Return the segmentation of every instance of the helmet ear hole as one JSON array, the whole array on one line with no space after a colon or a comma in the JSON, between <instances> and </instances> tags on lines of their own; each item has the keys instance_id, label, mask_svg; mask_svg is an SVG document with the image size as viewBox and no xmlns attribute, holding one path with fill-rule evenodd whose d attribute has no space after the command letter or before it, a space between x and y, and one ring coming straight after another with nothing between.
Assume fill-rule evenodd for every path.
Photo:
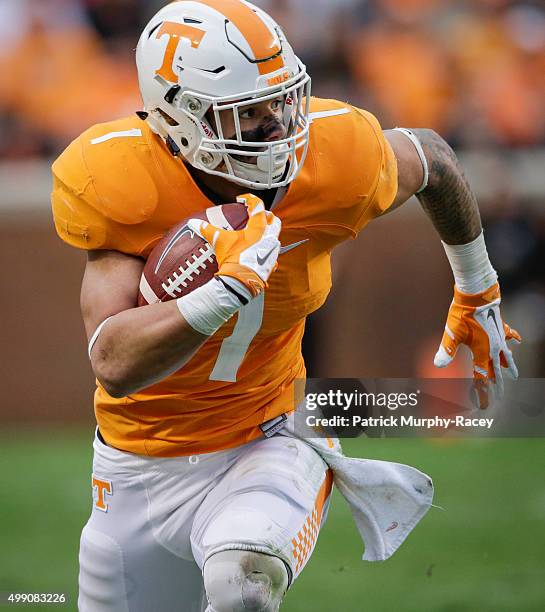
<instances>
[{"instance_id":1,"label":"helmet ear hole","mask_svg":"<svg viewBox=\"0 0 545 612\"><path fill-rule=\"evenodd\" d=\"M162 117L168 124L169 125L174 127L179 125L179 123L173 118L160 108L155 109L157 110Z\"/></svg>"},{"instance_id":2,"label":"helmet ear hole","mask_svg":"<svg viewBox=\"0 0 545 612\"><path fill-rule=\"evenodd\" d=\"M180 91L182 86L178 85L173 85L167 92L164 97L165 101L170 104L172 104L176 96Z\"/></svg>"}]
</instances>

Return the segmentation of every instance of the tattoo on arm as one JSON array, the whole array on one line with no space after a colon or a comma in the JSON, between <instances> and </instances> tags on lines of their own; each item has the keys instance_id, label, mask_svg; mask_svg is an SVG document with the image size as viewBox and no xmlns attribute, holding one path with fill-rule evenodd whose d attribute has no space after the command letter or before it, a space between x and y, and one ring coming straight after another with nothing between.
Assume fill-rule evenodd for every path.
<instances>
[{"instance_id":1,"label":"tattoo on arm","mask_svg":"<svg viewBox=\"0 0 545 612\"><path fill-rule=\"evenodd\" d=\"M448 244L465 244L473 240L480 234L482 227L477 201L459 164L455 154L449 145L436 133L429 129L412 129L419 139L423 147L429 166L430 173L428 187L417 196L422 206L428 215L443 241Z\"/></svg>"}]
</instances>

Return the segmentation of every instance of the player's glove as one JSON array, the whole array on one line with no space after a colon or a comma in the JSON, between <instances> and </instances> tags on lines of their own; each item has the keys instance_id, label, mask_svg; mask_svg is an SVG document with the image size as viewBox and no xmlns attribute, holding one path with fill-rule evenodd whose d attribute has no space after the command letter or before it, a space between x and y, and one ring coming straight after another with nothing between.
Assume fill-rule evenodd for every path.
<instances>
[{"instance_id":1,"label":"player's glove","mask_svg":"<svg viewBox=\"0 0 545 612\"><path fill-rule=\"evenodd\" d=\"M434 364L438 367L445 367L453 360L460 344L464 344L469 347L473 355L474 374L480 407L485 409L488 405L488 391L491 382L495 383L496 396L501 397L503 393L502 367L506 368L506 373L512 378L518 378L518 371L510 349L507 345L507 341L512 340L521 343L520 334L503 322L499 308L501 300L499 285L496 283L486 291L476 294L463 294L454 286L454 299L449 310L447 322L440 347L435 357Z\"/></svg>"},{"instance_id":2,"label":"player's glove","mask_svg":"<svg viewBox=\"0 0 545 612\"><path fill-rule=\"evenodd\" d=\"M258 197L251 194L246 194L237 198L238 202L247 205L249 218L245 228L237 231L221 229L202 220L192 219L187 222L190 229L199 235L213 247L218 264L218 271L215 275L221 278L233 278L244 286L249 292L249 297L255 297L263 291L272 272L276 269L280 246L278 238L281 228L281 221L273 213L266 211L263 201Z\"/></svg>"}]
</instances>

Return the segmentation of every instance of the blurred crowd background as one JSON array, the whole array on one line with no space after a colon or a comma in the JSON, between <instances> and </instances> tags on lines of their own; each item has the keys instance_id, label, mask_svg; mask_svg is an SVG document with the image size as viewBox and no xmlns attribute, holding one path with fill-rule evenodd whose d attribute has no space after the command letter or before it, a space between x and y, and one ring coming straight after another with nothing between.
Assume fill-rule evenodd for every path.
<instances>
[{"instance_id":1,"label":"blurred crowd background","mask_svg":"<svg viewBox=\"0 0 545 612\"><path fill-rule=\"evenodd\" d=\"M440 131L456 146L532 147L545 143L545 4L539 0L255 0L279 22L312 73L317 94L348 99L378 113L383 124L426 125ZM133 54L140 31L156 10L166 3L161 0L0 0L0 108L2 116L0 157L9 158L55 154L71 138L91 124L133 111L139 104Z\"/></svg>"},{"instance_id":2,"label":"blurred crowd background","mask_svg":"<svg viewBox=\"0 0 545 612\"><path fill-rule=\"evenodd\" d=\"M349 101L375 113L384 127L433 127L452 143L463 162L480 199L489 250L501 277L507 319L520 330L525 340L520 359L524 376L545 375L545 94L545 4L540 0L255 0L279 22L312 75L314 94ZM141 30L156 10L166 3L161 0L0 0L0 178L3 183L0 207L12 216L3 247L13 249L29 240L28 227L13 221L19 210L48 213L48 164L71 140L90 125L133 113L140 105L133 54ZM353 289L336 292L324 313L315 318L307 346L314 375L358 376L364 368L366 376L432 375L427 365L439 341L451 294L451 277L437 238L416 204L365 232L365 238L340 250L335 273ZM53 256L53 264L66 270L64 290L73 284L74 297L79 289L79 278L67 279L74 254L67 249ZM49 216L32 227L49 248L66 248L56 244ZM84 361L82 332L75 326L63 342L77 344L76 363ZM25 357L17 348L5 374L12 385ZM354 299L366 314L361 324L338 314L353 310ZM63 305L59 331L67 325L66 312L79 318L77 304ZM3 307L20 320L20 303L14 298ZM390 324L395 313L410 323L408 331ZM368 257L369 266L352 266L355 257ZM324 342L334 345L335 358L320 349ZM396 342L403 357L392 361L391 348ZM41 367L55 367L44 351ZM404 300L394 300L402 287ZM25 269L18 256L15 268ZM59 305L51 301L51 313Z\"/></svg>"}]
</instances>

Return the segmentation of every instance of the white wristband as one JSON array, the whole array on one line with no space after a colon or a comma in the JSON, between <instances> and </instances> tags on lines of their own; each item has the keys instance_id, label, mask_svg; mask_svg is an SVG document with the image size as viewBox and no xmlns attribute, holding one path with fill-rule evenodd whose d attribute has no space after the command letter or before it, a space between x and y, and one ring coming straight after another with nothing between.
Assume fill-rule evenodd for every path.
<instances>
[{"instance_id":1,"label":"white wristband","mask_svg":"<svg viewBox=\"0 0 545 612\"><path fill-rule=\"evenodd\" d=\"M463 245L449 245L443 242L444 248L454 274L455 282L457 287L462 293L471 294L481 293L489 288L497 282L498 277L489 259L484 239L484 235L482 231L479 236L470 243Z\"/></svg>"},{"instance_id":2,"label":"white wristband","mask_svg":"<svg viewBox=\"0 0 545 612\"><path fill-rule=\"evenodd\" d=\"M213 278L212 280L183 297L176 300L179 310L191 327L201 334L209 336L213 334L239 310L243 304L236 295L228 290L220 280Z\"/></svg>"}]
</instances>

